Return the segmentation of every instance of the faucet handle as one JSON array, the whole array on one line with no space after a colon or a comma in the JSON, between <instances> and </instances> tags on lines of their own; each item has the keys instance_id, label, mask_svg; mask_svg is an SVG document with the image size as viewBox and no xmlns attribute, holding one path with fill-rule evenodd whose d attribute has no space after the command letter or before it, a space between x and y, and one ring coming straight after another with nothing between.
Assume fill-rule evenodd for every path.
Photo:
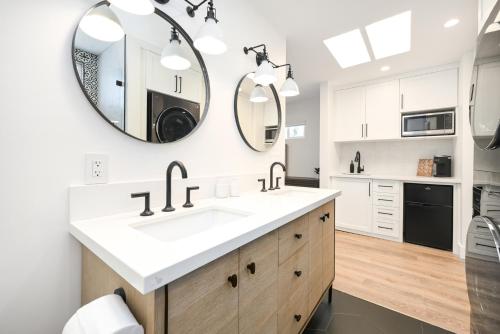
<instances>
[{"instance_id":1,"label":"faucet handle","mask_svg":"<svg viewBox=\"0 0 500 334\"><path fill-rule=\"evenodd\" d=\"M282 179L282 177L276 177L276 186L273 188L276 190L280 189L279 182L280 179Z\"/></svg>"},{"instance_id":2,"label":"faucet handle","mask_svg":"<svg viewBox=\"0 0 500 334\"><path fill-rule=\"evenodd\" d=\"M267 192L266 187L266 179L264 178L262 179L258 179L258 182L262 182L262 187L261 192Z\"/></svg>"},{"instance_id":3,"label":"faucet handle","mask_svg":"<svg viewBox=\"0 0 500 334\"><path fill-rule=\"evenodd\" d=\"M186 201L184 205L182 206L185 208L190 208L194 206L191 202L191 191L194 190L199 190L200 188L199 186L195 186L193 187L187 187L186 190Z\"/></svg>"},{"instance_id":4,"label":"faucet handle","mask_svg":"<svg viewBox=\"0 0 500 334\"><path fill-rule=\"evenodd\" d=\"M137 198L144 197L145 199L145 206L144 211L139 215L144 216L150 216L154 214L154 212L150 210L150 192L142 192L138 193L133 193L131 194L131 198Z\"/></svg>"}]
</instances>

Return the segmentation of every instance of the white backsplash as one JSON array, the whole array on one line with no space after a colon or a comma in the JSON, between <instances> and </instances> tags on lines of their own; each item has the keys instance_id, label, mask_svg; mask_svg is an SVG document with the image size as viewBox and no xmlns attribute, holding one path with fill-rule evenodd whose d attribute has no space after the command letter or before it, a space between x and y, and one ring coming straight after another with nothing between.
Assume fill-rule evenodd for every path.
<instances>
[{"instance_id":1,"label":"white backsplash","mask_svg":"<svg viewBox=\"0 0 500 334\"><path fill-rule=\"evenodd\" d=\"M373 142L351 143L338 143L339 160L335 172L348 172L351 160L353 161L357 150L361 152L361 165L364 165L366 173L386 175L408 176L412 176L416 175L417 168L419 159L431 159L436 155L449 155L453 156L454 148L454 142L450 140L437 139L437 140L428 139L426 140L414 140L391 142Z\"/></svg>"}]
</instances>

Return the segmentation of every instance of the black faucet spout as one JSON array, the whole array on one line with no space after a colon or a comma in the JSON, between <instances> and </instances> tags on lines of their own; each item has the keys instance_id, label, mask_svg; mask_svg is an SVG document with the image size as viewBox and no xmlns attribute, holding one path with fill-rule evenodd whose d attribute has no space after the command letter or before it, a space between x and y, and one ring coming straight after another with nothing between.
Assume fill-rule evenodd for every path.
<instances>
[{"instance_id":1,"label":"black faucet spout","mask_svg":"<svg viewBox=\"0 0 500 334\"><path fill-rule=\"evenodd\" d=\"M283 171L286 172L286 167L283 163L279 162L275 162L271 164L270 171L270 186L269 190L275 190L274 183L273 173L274 167L278 165L282 167Z\"/></svg>"},{"instance_id":2,"label":"black faucet spout","mask_svg":"<svg viewBox=\"0 0 500 334\"><path fill-rule=\"evenodd\" d=\"M188 177L186 168L185 167L183 163L179 161L175 161L171 162L167 169L166 174L166 205L164 209L161 210L165 212L170 212L175 210L175 209L172 205L171 200L172 176L172 172L175 167L179 168L181 172L182 178L185 179Z\"/></svg>"}]
</instances>

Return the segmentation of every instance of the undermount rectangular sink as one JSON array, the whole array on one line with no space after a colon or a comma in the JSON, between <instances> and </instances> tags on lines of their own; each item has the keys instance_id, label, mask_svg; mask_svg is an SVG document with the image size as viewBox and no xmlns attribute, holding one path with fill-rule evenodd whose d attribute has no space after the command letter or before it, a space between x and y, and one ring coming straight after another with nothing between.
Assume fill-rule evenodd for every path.
<instances>
[{"instance_id":1,"label":"undermount rectangular sink","mask_svg":"<svg viewBox=\"0 0 500 334\"><path fill-rule=\"evenodd\" d=\"M251 215L250 213L218 207L210 207L191 212L180 213L176 216L168 217L154 221L132 225L132 227L161 241L168 242L172 242L205 232L211 229L235 222Z\"/></svg>"},{"instance_id":2,"label":"undermount rectangular sink","mask_svg":"<svg viewBox=\"0 0 500 334\"><path fill-rule=\"evenodd\" d=\"M280 190L271 192L270 194L276 196L296 196L311 195L312 193L307 191L303 191L297 190L287 189L289 190Z\"/></svg>"}]
</instances>

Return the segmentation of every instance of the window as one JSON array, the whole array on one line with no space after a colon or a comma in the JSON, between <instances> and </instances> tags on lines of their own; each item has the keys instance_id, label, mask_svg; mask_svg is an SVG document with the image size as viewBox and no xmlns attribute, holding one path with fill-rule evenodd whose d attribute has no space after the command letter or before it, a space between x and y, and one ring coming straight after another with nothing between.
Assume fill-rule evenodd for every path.
<instances>
[{"instance_id":1,"label":"window","mask_svg":"<svg viewBox=\"0 0 500 334\"><path fill-rule=\"evenodd\" d=\"M297 139L304 138L305 136L305 124L301 125L287 126L286 129L286 139Z\"/></svg>"}]
</instances>

